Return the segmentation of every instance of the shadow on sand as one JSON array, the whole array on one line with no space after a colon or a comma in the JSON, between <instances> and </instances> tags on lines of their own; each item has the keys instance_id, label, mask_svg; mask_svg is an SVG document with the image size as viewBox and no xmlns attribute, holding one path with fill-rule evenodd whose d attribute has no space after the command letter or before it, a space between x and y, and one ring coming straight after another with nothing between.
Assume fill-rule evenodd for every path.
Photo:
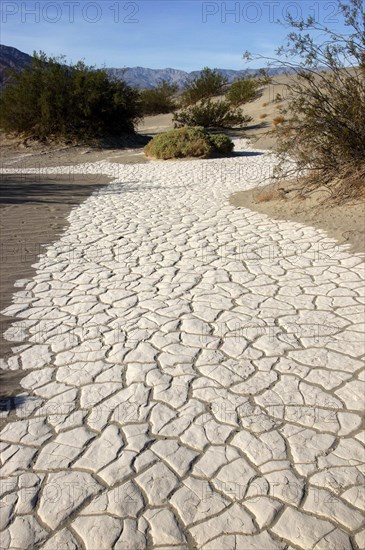
<instances>
[{"instance_id":1,"label":"shadow on sand","mask_svg":"<svg viewBox=\"0 0 365 550\"><path fill-rule=\"evenodd\" d=\"M265 154L265 152L258 152L248 151L245 151L241 152L233 152L231 156L232 157L251 157L260 156Z\"/></svg>"},{"instance_id":2,"label":"shadow on sand","mask_svg":"<svg viewBox=\"0 0 365 550\"><path fill-rule=\"evenodd\" d=\"M24 391L20 383L23 377L28 374L29 371L23 370L19 370L13 371L0 369L0 413L9 412L14 411L25 403L28 396L18 395Z\"/></svg>"},{"instance_id":3,"label":"shadow on sand","mask_svg":"<svg viewBox=\"0 0 365 550\"><path fill-rule=\"evenodd\" d=\"M51 174L47 175L29 174L0 174L0 205L27 204L38 204L42 203L55 204L62 204L79 205L80 201L90 195L108 181L105 177L93 174L88 175L66 174L59 176Z\"/></svg>"}]
</instances>

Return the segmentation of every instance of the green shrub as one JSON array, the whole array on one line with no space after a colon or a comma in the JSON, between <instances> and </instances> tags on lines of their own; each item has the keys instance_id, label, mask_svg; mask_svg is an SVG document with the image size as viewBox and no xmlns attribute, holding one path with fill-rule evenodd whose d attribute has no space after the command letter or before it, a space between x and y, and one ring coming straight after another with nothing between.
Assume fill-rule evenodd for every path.
<instances>
[{"instance_id":1,"label":"green shrub","mask_svg":"<svg viewBox=\"0 0 365 550\"><path fill-rule=\"evenodd\" d=\"M200 103L189 107L174 114L175 127L186 126L201 126L205 128L228 128L236 126L240 126L246 124L251 120L250 117L243 115L242 111L231 107L231 104L227 101L221 100L214 102L209 99L203 101Z\"/></svg>"},{"instance_id":2,"label":"green shrub","mask_svg":"<svg viewBox=\"0 0 365 550\"><path fill-rule=\"evenodd\" d=\"M163 81L159 86L153 89L148 89L142 90L140 94L141 102L141 107L143 115L155 115L173 112L176 107L174 96L178 90L178 86Z\"/></svg>"},{"instance_id":3,"label":"green shrub","mask_svg":"<svg viewBox=\"0 0 365 550\"><path fill-rule=\"evenodd\" d=\"M167 159L193 157L203 158L207 158L211 156L215 153L221 153L225 154L230 153L233 149L234 145L228 137L220 134L214 135L209 134L201 127L182 127L184 128L175 129L156 136L147 144L144 150L146 155L153 158L167 160Z\"/></svg>"},{"instance_id":4,"label":"green shrub","mask_svg":"<svg viewBox=\"0 0 365 550\"><path fill-rule=\"evenodd\" d=\"M234 147L234 145L231 139L227 136L223 134L209 134L209 137L210 141L218 152L222 154L228 154L232 152Z\"/></svg>"},{"instance_id":5,"label":"green shrub","mask_svg":"<svg viewBox=\"0 0 365 550\"><path fill-rule=\"evenodd\" d=\"M228 79L219 73L217 69L213 70L207 67L204 67L198 76L187 82L182 98L182 102L185 107L196 103L199 101L207 99L222 94L225 86L228 82Z\"/></svg>"},{"instance_id":6,"label":"green shrub","mask_svg":"<svg viewBox=\"0 0 365 550\"><path fill-rule=\"evenodd\" d=\"M64 58L47 58L45 54L34 54L31 66L22 72L12 71L13 84L4 90L0 99L0 125L5 131L23 134L38 139L45 139L51 137L88 141L109 136L118 137L126 133L133 133L135 124L140 117L140 105L138 92L130 87L122 81L111 80L104 70L95 70L81 62L71 66L66 66Z\"/></svg>"},{"instance_id":7,"label":"green shrub","mask_svg":"<svg viewBox=\"0 0 365 550\"><path fill-rule=\"evenodd\" d=\"M236 106L252 101L258 97L258 90L261 83L256 79L247 79L243 80L237 80L233 82L227 94L227 99L232 105Z\"/></svg>"}]
</instances>

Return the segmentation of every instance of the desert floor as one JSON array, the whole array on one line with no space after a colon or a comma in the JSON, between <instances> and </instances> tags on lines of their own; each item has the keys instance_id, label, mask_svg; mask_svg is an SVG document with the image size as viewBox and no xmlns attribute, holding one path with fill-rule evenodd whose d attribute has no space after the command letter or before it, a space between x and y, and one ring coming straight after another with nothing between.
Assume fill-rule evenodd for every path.
<instances>
[{"instance_id":1,"label":"desert floor","mask_svg":"<svg viewBox=\"0 0 365 550\"><path fill-rule=\"evenodd\" d=\"M15 282L20 279L30 278L36 273L32 266L43 251L45 246L57 240L60 235L67 225L67 218L71 210L76 207L101 186L111 180L100 175L86 176L72 174L52 177L43 174L36 174L6 175L0 174L0 243L1 251L0 274L0 298L1 310L11 304ZM19 391L19 380L24 374L23 370L17 373L8 371L0 371L0 395L13 395ZM11 355L11 342L3 338L3 334L12 323L12 319L4 316L0 312L0 320L1 332L0 337L1 357L5 358Z\"/></svg>"},{"instance_id":2,"label":"desert floor","mask_svg":"<svg viewBox=\"0 0 365 550\"><path fill-rule=\"evenodd\" d=\"M265 189L268 193L275 192L279 187L285 190L286 200L272 200L263 202L259 199L263 189L248 189L244 173L235 175L242 180L241 190L231 196L231 205L240 208L248 208L266 214L272 218L295 221L321 228L340 243L349 245L349 249L356 252L365 254L365 208L363 200L353 201L340 205L334 203L330 198L330 193L328 189L322 188L311 194L304 200L293 193L293 188L299 186L297 182L280 182L280 185L269 183ZM276 142L274 135L268 135L272 127L272 121L280 114L279 109L287 105L287 84L291 77L277 76L271 85L263 87L257 99L243 106L244 112L252 117L249 128L243 130L235 129L227 133L234 137L241 137L250 139L251 145L261 150L274 151ZM151 135L156 135L162 131L166 131L174 127L173 118L171 114L146 117L139 128L139 132ZM277 93L281 95L282 101L276 101Z\"/></svg>"},{"instance_id":3,"label":"desert floor","mask_svg":"<svg viewBox=\"0 0 365 550\"><path fill-rule=\"evenodd\" d=\"M37 240L48 246L22 270L11 303L2 313L12 321L3 335L10 344L1 368L18 376L16 396L4 401L2 412L1 466L3 501L1 520L2 548L158 549L304 549L359 549L365 547L362 512L364 508L364 431L362 414L364 390L364 256L328 236L326 232L303 221L276 219L245 207L237 208L231 204L232 195L268 184L276 159L272 152L256 149L246 140L237 139L235 157L220 159L138 163L141 151L78 152L68 163L66 153L32 153L17 161L10 151L2 169L11 201L16 194L10 182L27 172L23 203L2 208L20 207L13 231L18 232L37 174L47 174L55 202L62 199L69 174L78 174L76 205L65 205L52 222L54 203L47 204L39 217L57 225ZM81 189L85 183L96 187L88 199ZM43 157L42 169L30 162ZM33 231L29 225L20 238Z\"/></svg>"}]
</instances>

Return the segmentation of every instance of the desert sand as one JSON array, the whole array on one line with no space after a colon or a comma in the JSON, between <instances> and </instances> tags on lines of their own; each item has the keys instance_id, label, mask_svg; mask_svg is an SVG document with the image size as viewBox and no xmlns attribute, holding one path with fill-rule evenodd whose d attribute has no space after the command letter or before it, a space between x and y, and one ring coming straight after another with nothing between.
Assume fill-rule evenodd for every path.
<instances>
[{"instance_id":1,"label":"desert sand","mask_svg":"<svg viewBox=\"0 0 365 550\"><path fill-rule=\"evenodd\" d=\"M350 251L365 254L365 207L362 200L348 202L342 205L334 204L329 195L328 190L322 188L310 194L307 198L303 198L290 191L296 184L289 182L282 182L279 187L286 190L284 196L277 192L278 184L272 184L262 189L250 189L233 194L229 200L232 205L241 208L247 208L267 215L271 218L294 221L311 225L324 229L330 237L334 238L341 244L347 244ZM262 197L268 196L272 193L273 199L262 201Z\"/></svg>"}]
</instances>

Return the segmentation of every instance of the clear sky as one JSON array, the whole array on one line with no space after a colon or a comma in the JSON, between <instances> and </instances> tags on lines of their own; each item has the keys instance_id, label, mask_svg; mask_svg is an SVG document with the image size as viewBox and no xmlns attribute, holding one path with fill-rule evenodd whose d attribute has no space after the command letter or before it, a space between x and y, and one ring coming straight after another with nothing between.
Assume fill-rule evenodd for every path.
<instances>
[{"instance_id":1,"label":"clear sky","mask_svg":"<svg viewBox=\"0 0 365 550\"><path fill-rule=\"evenodd\" d=\"M30 54L43 49L48 55L66 55L69 62L83 59L90 65L113 67L138 66L153 68L171 67L188 71L200 69L205 66L233 69L262 66L264 63L246 65L241 54L246 50L265 55L272 55L275 48L283 43L289 30L277 23L277 19L283 19L288 11L294 15L314 15L318 21L335 28L339 26L336 1L311 0L291 1L269 0L226 1L174 0L142 0L130 1L108 0L97 1L81 0L49 0L43 1L1 0L1 43L15 47Z\"/></svg>"}]
</instances>

